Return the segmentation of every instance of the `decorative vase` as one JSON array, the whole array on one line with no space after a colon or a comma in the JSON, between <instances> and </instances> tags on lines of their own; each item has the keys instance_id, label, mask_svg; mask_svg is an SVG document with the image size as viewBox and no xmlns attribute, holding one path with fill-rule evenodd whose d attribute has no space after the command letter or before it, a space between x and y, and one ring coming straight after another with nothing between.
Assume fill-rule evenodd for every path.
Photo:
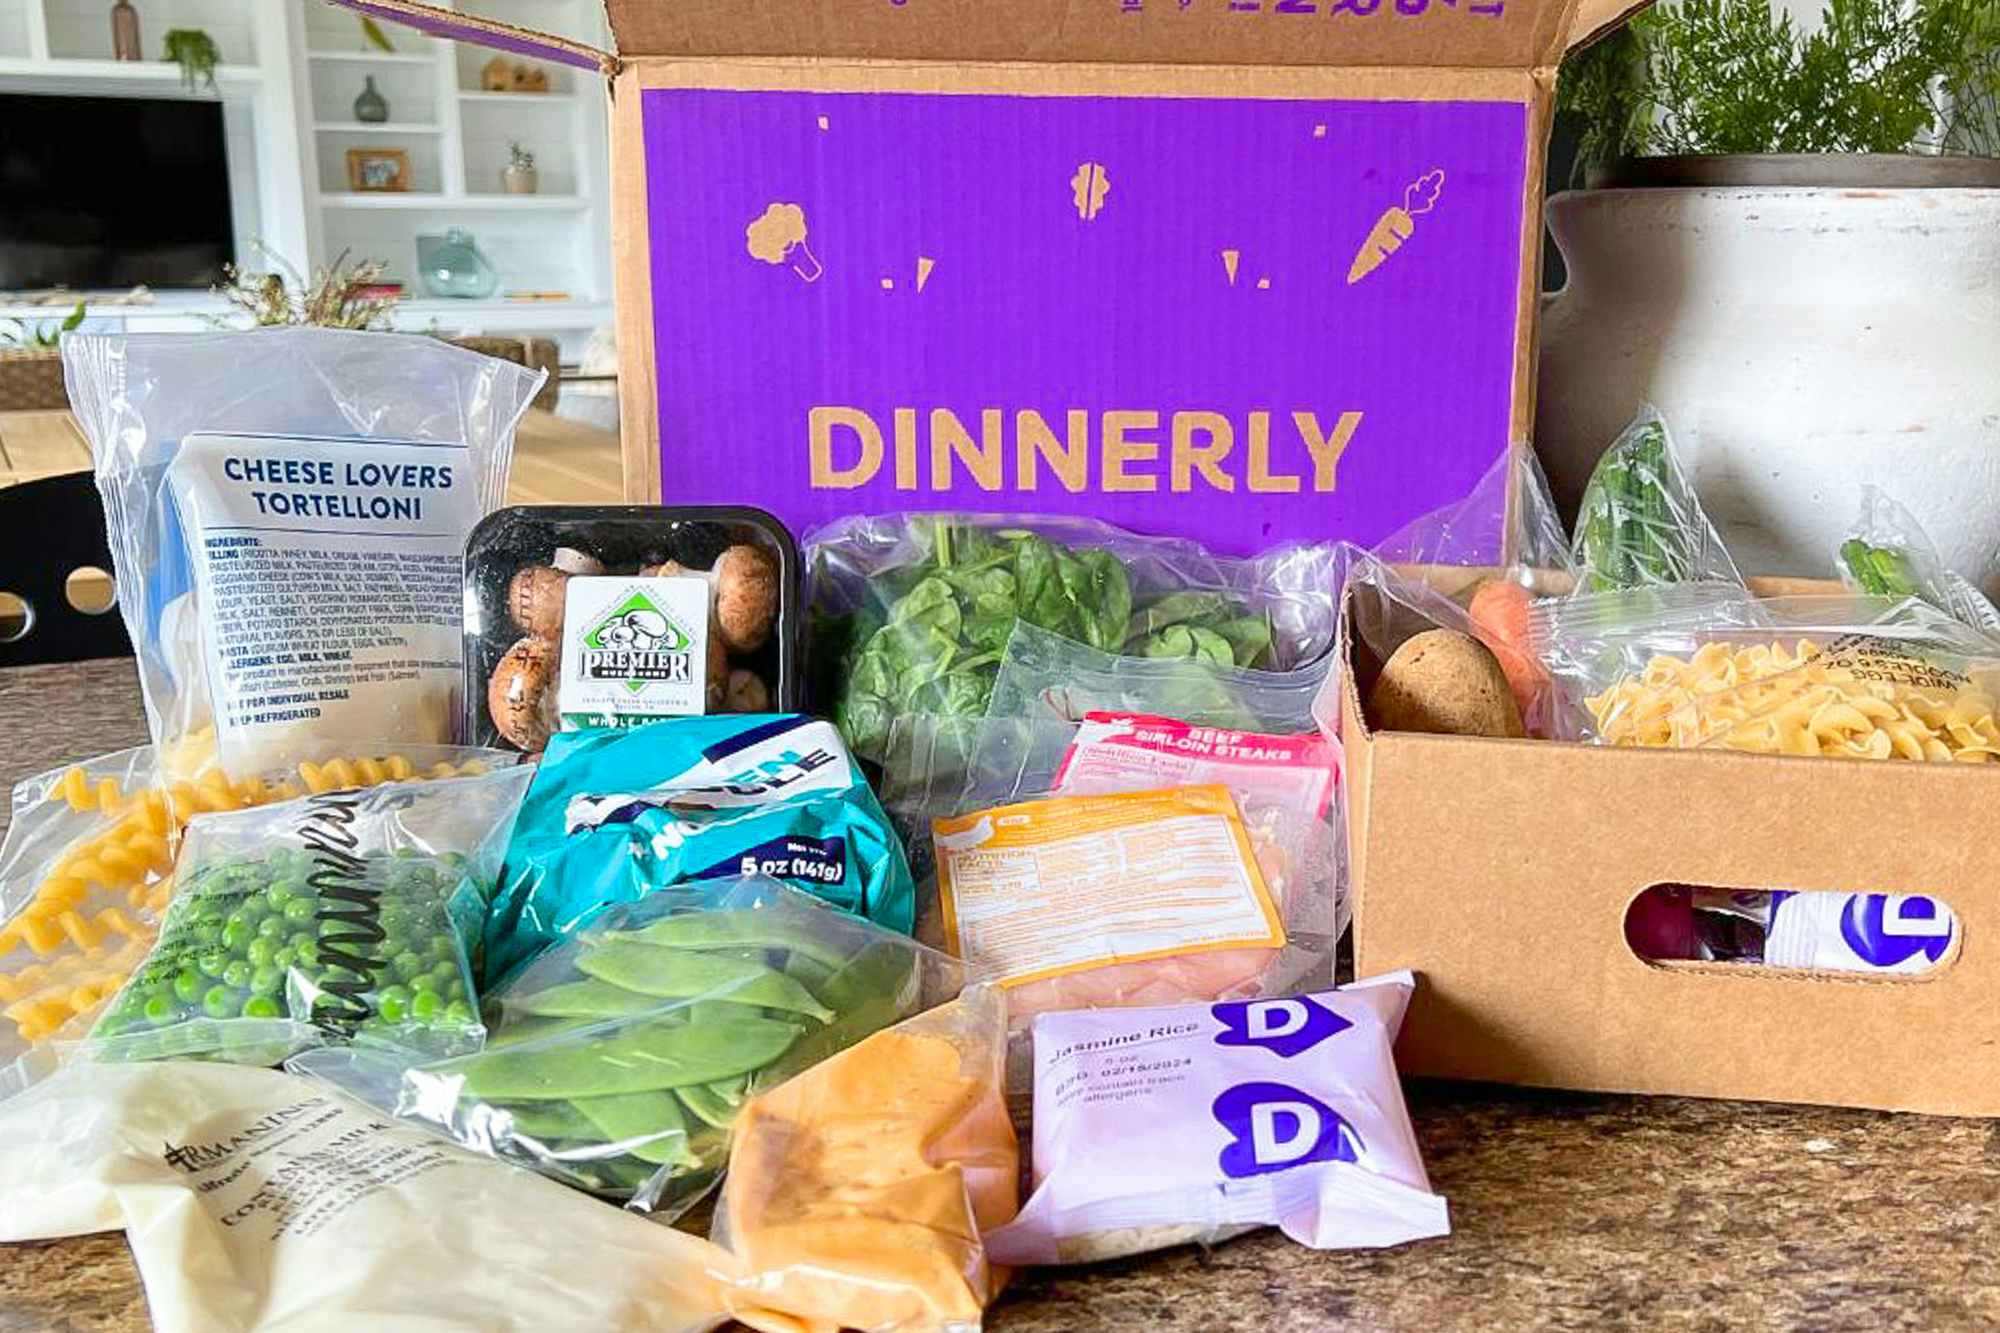
<instances>
[{"instance_id":1,"label":"decorative vase","mask_svg":"<svg viewBox=\"0 0 2000 1333\"><path fill-rule=\"evenodd\" d=\"M111 9L111 18L114 60L136 62L142 60L139 13L130 0L116 0Z\"/></svg>"},{"instance_id":2,"label":"decorative vase","mask_svg":"<svg viewBox=\"0 0 2000 1333\"><path fill-rule=\"evenodd\" d=\"M1992 595L2000 592L2000 389L1995 336L2000 317L2000 161L1965 158L1662 158L1645 164L1650 179L1558 195L1548 203L1548 221L1568 267L1569 284L1548 302L1542 325L1535 439L1561 509L1571 515L1600 452L1645 402L1663 412L1707 508L1744 572L1830 577L1834 549L1859 508L1861 484L1874 481L1915 514L1953 567Z\"/></svg>"},{"instance_id":3,"label":"decorative vase","mask_svg":"<svg viewBox=\"0 0 2000 1333\"><path fill-rule=\"evenodd\" d=\"M389 120L390 110L388 100L377 90L373 76L365 76L363 90L356 98L353 104L353 111L356 121L364 123L383 123Z\"/></svg>"},{"instance_id":4,"label":"decorative vase","mask_svg":"<svg viewBox=\"0 0 2000 1333\"><path fill-rule=\"evenodd\" d=\"M491 296L498 287L498 275L466 230L451 227L443 236L421 235L417 237L419 271L426 290L433 296L441 298L482 299Z\"/></svg>"},{"instance_id":5,"label":"decorative vase","mask_svg":"<svg viewBox=\"0 0 2000 1333\"><path fill-rule=\"evenodd\" d=\"M522 195L531 195L536 193L538 188L538 169L532 166L509 165L501 172L504 191L509 194Z\"/></svg>"}]
</instances>

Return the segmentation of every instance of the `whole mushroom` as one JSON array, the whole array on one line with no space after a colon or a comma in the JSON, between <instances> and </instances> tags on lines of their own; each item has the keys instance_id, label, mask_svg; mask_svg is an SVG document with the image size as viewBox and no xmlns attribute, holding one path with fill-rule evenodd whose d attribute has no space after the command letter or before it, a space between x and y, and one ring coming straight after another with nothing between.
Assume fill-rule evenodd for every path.
<instances>
[{"instance_id":1,"label":"whole mushroom","mask_svg":"<svg viewBox=\"0 0 2000 1333\"><path fill-rule=\"evenodd\" d=\"M518 627L528 635L553 641L560 640L564 620L569 574L551 565L525 566L514 574L508 585L507 604L509 616Z\"/></svg>"},{"instance_id":2,"label":"whole mushroom","mask_svg":"<svg viewBox=\"0 0 2000 1333\"><path fill-rule=\"evenodd\" d=\"M734 713L758 713L768 711L771 703L769 690L762 678L752 671L739 668L729 672L727 686L727 711Z\"/></svg>"},{"instance_id":3,"label":"whole mushroom","mask_svg":"<svg viewBox=\"0 0 2000 1333\"><path fill-rule=\"evenodd\" d=\"M747 654L757 652L768 640L780 606L777 565L764 550L746 543L725 548L710 571L692 570L673 560L640 568L640 575L652 577L699 577L707 580L711 588L711 622L729 653Z\"/></svg>"},{"instance_id":4,"label":"whole mushroom","mask_svg":"<svg viewBox=\"0 0 2000 1333\"><path fill-rule=\"evenodd\" d=\"M558 724L554 686L559 652L552 642L531 636L520 639L503 655L488 682L488 712L501 735L525 753L540 753Z\"/></svg>"}]
</instances>

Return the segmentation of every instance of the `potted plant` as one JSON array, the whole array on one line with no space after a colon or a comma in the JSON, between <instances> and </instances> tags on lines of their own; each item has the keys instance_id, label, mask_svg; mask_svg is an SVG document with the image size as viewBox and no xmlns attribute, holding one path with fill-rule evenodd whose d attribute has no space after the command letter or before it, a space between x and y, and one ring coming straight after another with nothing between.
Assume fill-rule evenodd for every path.
<instances>
[{"instance_id":1,"label":"potted plant","mask_svg":"<svg viewBox=\"0 0 2000 1333\"><path fill-rule=\"evenodd\" d=\"M197 29L172 29L163 38L164 58L179 64L185 86L190 93L203 86L210 92L218 91L215 75L216 68L221 62L221 55L214 41L205 31Z\"/></svg>"},{"instance_id":2,"label":"potted plant","mask_svg":"<svg viewBox=\"0 0 2000 1333\"><path fill-rule=\"evenodd\" d=\"M502 171L503 188L507 194L535 194L538 186L538 176L534 155L523 147L517 140L509 143L510 162Z\"/></svg>"},{"instance_id":3,"label":"potted plant","mask_svg":"<svg viewBox=\"0 0 2000 1333\"><path fill-rule=\"evenodd\" d=\"M1760 0L1680 0L1651 12L1576 57L1560 76L1559 111L1578 137L1585 187L1552 198L1547 215L1570 279L1544 312L1536 440L1560 504L1572 511L1598 453L1643 402L1657 406L1674 426L1708 508L1746 570L1822 574L1867 480L1890 486L1936 537L1953 567L1999 592L2000 494L1993 491L2000 440L2000 107L2000 3L1983 0L1832 0L1820 28L1808 34Z\"/></svg>"}]
</instances>

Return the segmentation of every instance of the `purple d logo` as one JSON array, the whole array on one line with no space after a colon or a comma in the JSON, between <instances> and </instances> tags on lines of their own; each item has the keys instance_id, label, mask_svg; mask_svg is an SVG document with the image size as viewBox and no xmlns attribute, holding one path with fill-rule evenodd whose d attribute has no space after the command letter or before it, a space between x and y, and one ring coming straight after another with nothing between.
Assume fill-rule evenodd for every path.
<instances>
[{"instance_id":1,"label":"purple d logo","mask_svg":"<svg viewBox=\"0 0 2000 1333\"><path fill-rule=\"evenodd\" d=\"M1921 952L1934 964L1944 955L1954 932L1954 918L1948 909L1926 895L1854 894L1840 917L1842 937L1858 957L1875 967L1895 967Z\"/></svg>"},{"instance_id":2,"label":"purple d logo","mask_svg":"<svg viewBox=\"0 0 2000 1333\"><path fill-rule=\"evenodd\" d=\"M1232 1139L1219 1154L1219 1165L1226 1176L1237 1179L1278 1171L1311 1162L1335 1161L1358 1162L1364 1147L1354 1129L1322 1101L1287 1085L1273 1082L1254 1082L1231 1087L1216 1098L1211 1113Z\"/></svg>"},{"instance_id":3,"label":"purple d logo","mask_svg":"<svg viewBox=\"0 0 2000 1333\"><path fill-rule=\"evenodd\" d=\"M1290 1058L1353 1026L1351 1022L1309 997L1298 997L1215 1004L1210 1011L1225 1030L1215 1038L1219 1046L1261 1046L1281 1057Z\"/></svg>"}]
</instances>

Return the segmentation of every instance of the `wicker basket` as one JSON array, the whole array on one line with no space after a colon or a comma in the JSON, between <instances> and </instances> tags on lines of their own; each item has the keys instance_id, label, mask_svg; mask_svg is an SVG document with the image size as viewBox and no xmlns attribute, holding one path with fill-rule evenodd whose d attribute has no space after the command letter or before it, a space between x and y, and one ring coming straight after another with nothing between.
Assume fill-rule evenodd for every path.
<instances>
[{"instance_id":1,"label":"wicker basket","mask_svg":"<svg viewBox=\"0 0 2000 1333\"><path fill-rule=\"evenodd\" d=\"M54 348L0 348L0 411L45 410L67 409L69 405L64 384L60 353Z\"/></svg>"}]
</instances>

